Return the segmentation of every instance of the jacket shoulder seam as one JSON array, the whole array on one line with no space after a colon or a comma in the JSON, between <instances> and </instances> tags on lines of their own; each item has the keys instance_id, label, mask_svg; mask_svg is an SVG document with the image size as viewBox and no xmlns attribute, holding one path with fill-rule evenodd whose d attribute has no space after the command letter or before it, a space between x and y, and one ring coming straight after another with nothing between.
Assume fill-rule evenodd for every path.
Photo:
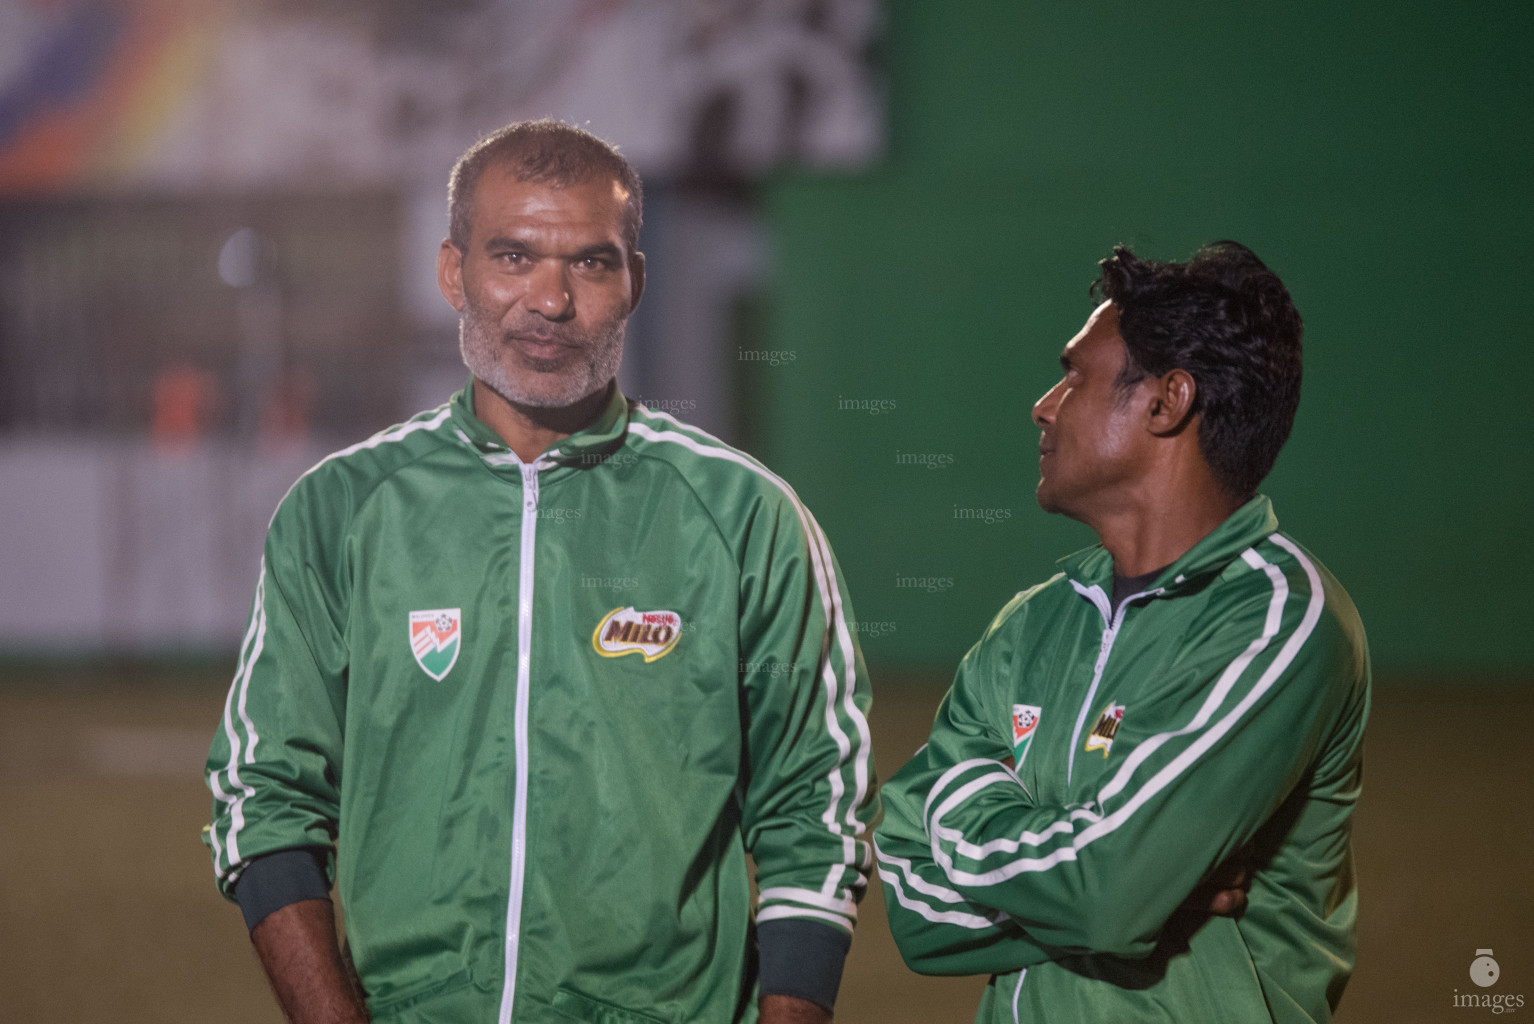
<instances>
[{"instance_id":1,"label":"jacket shoulder seam","mask_svg":"<svg viewBox=\"0 0 1534 1024\"><path fill-rule=\"evenodd\" d=\"M430 420L413 419L386 429L366 440L327 455L297 478L279 502L271 517L274 523L284 504L300 489L319 485L317 479L322 471L332 472L327 468L334 464L336 469L356 465L352 461L367 451L374 451L384 445L397 443L414 433L426 431L436 443L433 447L409 457L382 472L368 475L368 485L366 495L353 504L347 519L353 518L376 494L381 484L408 467L449 444L449 440L435 432L448 421L447 406L432 412L445 414L439 422L429 427L413 425L431 423ZM400 430L401 435L390 439L384 435ZM312 479L317 482L306 483Z\"/></svg>"},{"instance_id":2,"label":"jacket shoulder seam","mask_svg":"<svg viewBox=\"0 0 1534 1024\"><path fill-rule=\"evenodd\" d=\"M758 495L769 503L785 502L806 517L810 513L789 484L754 457L696 428L667 417L671 422L644 422L640 424L648 429L675 433L700 447L720 453L714 457L693 452L694 457L733 464L737 472L752 480L758 490ZM634 446L637 455L667 464L686 484L695 497L708 513L722 537L727 540L729 533L720 522L720 517L714 506L699 490L692 477L676 459L669 458L658 446L667 444L686 449L686 444L678 441L656 441L630 430L630 435L639 439ZM800 526L805 544L813 547L815 539L808 534L808 525L801 521Z\"/></svg>"}]
</instances>

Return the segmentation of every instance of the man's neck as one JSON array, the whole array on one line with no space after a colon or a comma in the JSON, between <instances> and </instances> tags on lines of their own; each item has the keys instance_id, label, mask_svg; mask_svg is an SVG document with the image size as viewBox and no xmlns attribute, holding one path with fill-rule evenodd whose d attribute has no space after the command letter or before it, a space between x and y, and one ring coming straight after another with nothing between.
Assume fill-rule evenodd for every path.
<instances>
[{"instance_id":1,"label":"man's neck","mask_svg":"<svg viewBox=\"0 0 1534 1024\"><path fill-rule=\"evenodd\" d=\"M498 393L476 377L473 381L473 399L475 415L499 435L511 450L525 463L531 463L550 448L598 420L610 399L614 383L568 406L548 408L529 406L513 402Z\"/></svg>"},{"instance_id":2,"label":"man's neck","mask_svg":"<svg viewBox=\"0 0 1534 1024\"><path fill-rule=\"evenodd\" d=\"M1113 557L1114 572L1121 576L1135 577L1169 566L1225 521L1243 502L1215 489L1210 493L1184 495L1178 500L1155 501L1106 515L1091 524L1105 547Z\"/></svg>"}]
</instances>

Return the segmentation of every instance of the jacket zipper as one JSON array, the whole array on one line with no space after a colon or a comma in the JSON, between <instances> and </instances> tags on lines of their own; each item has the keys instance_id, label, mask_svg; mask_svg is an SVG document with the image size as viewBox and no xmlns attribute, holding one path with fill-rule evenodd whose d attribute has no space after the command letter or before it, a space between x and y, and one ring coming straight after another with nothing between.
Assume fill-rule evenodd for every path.
<instances>
[{"instance_id":1,"label":"jacket zipper","mask_svg":"<svg viewBox=\"0 0 1534 1024\"><path fill-rule=\"evenodd\" d=\"M1094 674L1087 695L1079 712L1068 756L1067 785L1071 782L1077 745L1086 718L1093 703L1111 650L1118 631L1116 624L1109 623L1105 627L1101 640L1099 654L1094 667Z\"/></svg>"},{"instance_id":2,"label":"jacket zipper","mask_svg":"<svg viewBox=\"0 0 1534 1024\"><path fill-rule=\"evenodd\" d=\"M540 458L531 463L519 463L522 480L522 512L519 567L517 680L514 717L514 751L515 769L510 874L505 943L505 977L498 1024L511 1024L519 954L519 944L525 874L530 674L535 547L539 491L538 470L548 464Z\"/></svg>"},{"instance_id":3,"label":"jacket zipper","mask_svg":"<svg viewBox=\"0 0 1534 1024\"><path fill-rule=\"evenodd\" d=\"M1123 621L1125 610L1129 604L1143 597L1158 595L1165 591L1164 587L1140 592L1124 598L1119 604L1117 609L1113 609L1101 588L1095 585L1089 588L1071 581L1073 586L1085 598L1092 602L1104 619L1105 627L1101 638L1099 654L1094 667L1094 675L1085 700L1080 710L1068 755L1067 786L1071 782L1075 754L1085 720L1093 704L1110 652Z\"/></svg>"},{"instance_id":4,"label":"jacket zipper","mask_svg":"<svg viewBox=\"0 0 1534 1024\"><path fill-rule=\"evenodd\" d=\"M1019 1017L1019 1001L1020 995L1028 970L1027 968L1023 968L1020 972L1018 978L1012 997L1011 1005L1013 1024L1020 1024Z\"/></svg>"}]
</instances>

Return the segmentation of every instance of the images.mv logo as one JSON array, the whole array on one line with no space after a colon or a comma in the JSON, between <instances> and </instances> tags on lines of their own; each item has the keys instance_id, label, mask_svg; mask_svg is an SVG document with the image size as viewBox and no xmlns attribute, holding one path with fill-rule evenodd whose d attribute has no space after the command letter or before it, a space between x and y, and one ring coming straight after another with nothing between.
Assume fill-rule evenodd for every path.
<instances>
[{"instance_id":1,"label":"images.mv logo","mask_svg":"<svg viewBox=\"0 0 1534 1024\"><path fill-rule=\"evenodd\" d=\"M1457 1008L1489 1008L1493 1014L1512 1013L1523 1007L1525 997L1521 994L1512 994L1481 992L1471 992L1461 993L1456 987L1453 998L1453 1006ZM1486 989L1495 985L1500 977L1500 966L1494 958L1492 949L1484 948L1475 950L1475 959L1470 963L1469 976L1476 986Z\"/></svg>"}]
</instances>

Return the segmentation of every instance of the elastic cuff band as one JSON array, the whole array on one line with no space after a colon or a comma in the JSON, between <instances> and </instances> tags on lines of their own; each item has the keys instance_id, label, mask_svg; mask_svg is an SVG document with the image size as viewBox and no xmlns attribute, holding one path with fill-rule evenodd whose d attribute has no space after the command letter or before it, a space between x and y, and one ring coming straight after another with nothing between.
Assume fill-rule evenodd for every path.
<instances>
[{"instance_id":1,"label":"elastic cuff band","mask_svg":"<svg viewBox=\"0 0 1534 1024\"><path fill-rule=\"evenodd\" d=\"M279 851L258 857L248 863L235 888L235 895L248 928L252 930L269 915L287 905L309 899L329 899L329 886L325 872L326 854L322 848L303 847Z\"/></svg>"},{"instance_id":2,"label":"elastic cuff band","mask_svg":"<svg viewBox=\"0 0 1534 1024\"><path fill-rule=\"evenodd\" d=\"M852 935L832 926L807 919L779 918L758 925L759 971L759 990L761 995L782 995L803 999L817 1004L829 1011L833 1009Z\"/></svg>"}]
</instances>

